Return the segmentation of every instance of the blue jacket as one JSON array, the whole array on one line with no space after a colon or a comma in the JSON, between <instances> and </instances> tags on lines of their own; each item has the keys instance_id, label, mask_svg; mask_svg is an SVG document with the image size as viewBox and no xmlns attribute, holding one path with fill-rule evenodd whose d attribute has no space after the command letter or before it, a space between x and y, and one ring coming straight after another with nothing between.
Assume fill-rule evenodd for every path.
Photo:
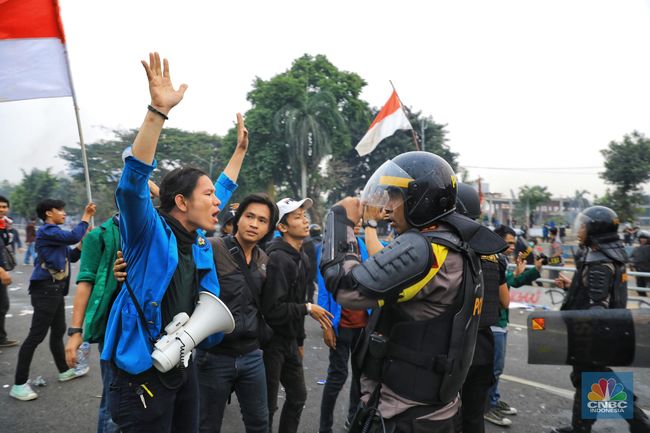
<instances>
[{"instance_id":1,"label":"blue jacket","mask_svg":"<svg viewBox=\"0 0 650 433\"><path fill-rule=\"evenodd\" d=\"M47 268L58 271L65 270L67 258L69 267L71 262L76 262L80 256L80 250L75 251L68 246L78 243L84 236L88 228L88 223L81 221L73 230L69 231L64 230L55 224L45 224L39 228L36 234L35 246L37 257L30 280L32 281L41 280L47 280L52 281L52 277L48 270L42 268L41 264L44 263Z\"/></svg>"},{"instance_id":2,"label":"blue jacket","mask_svg":"<svg viewBox=\"0 0 650 433\"><path fill-rule=\"evenodd\" d=\"M158 336L166 324L162 323L161 305L164 295L178 264L177 241L170 228L153 206L149 193L148 180L156 165L147 165L131 156L126 158L124 170L116 191L116 196L120 214L120 232L124 257L128 265L128 280L148 323L148 329L143 329L142 324L125 284L113 304L107 325L102 359L107 361L112 359L119 368L131 374L139 374L153 367L151 356L153 349L150 339ZM211 245L200 234L193 246L193 256L200 276L200 289L219 295L220 289L216 273ZM215 184L216 194L223 209L238 185L222 173ZM204 341L204 345L210 346L221 342L223 334L219 333L209 337Z\"/></svg>"},{"instance_id":3,"label":"blue jacket","mask_svg":"<svg viewBox=\"0 0 650 433\"><path fill-rule=\"evenodd\" d=\"M333 296L326 288L323 277L319 268L317 272L318 290L318 300L317 298L318 305L329 311L334 316L332 320L332 325L337 335L338 335L338 330L341 317L341 307L335 300ZM358 237L357 238L361 260L363 261L367 260L369 256L365 242L362 238ZM322 243L317 248L317 263L320 263L322 248Z\"/></svg>"}]
</instances>

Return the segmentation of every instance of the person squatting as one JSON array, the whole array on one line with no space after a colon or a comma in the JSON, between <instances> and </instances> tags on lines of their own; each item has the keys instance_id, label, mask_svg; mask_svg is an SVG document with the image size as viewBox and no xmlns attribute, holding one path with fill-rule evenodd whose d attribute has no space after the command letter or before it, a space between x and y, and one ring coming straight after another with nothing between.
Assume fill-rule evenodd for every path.
<instances>
[{"instance_id":1,"label":"person squatting","mask_svg":"<svg viewBox=\"0 0 650 433\"><path fill-rule=\"evenodd\" d=\"M514 232L505 229L495 232L476 221L481 210L477 191L460 185L451 166L432 152L406 152L382 164L369 179L360 198L346 197L328 210L323 231L306 216L314 202L309 197L285 198L275 203L265 194L250 194L229 209L219 237L205 237L216 230L220 211L228 208L250 142L242 116L237 114L237 145L224 171L214 180L197 168L181 167L167 173L158 187L149 179L156 166L156 150L163 125L173 108L182 100L188 85L173 88L168 61L153 52L144 64L151 101L130 151L124 154L124 167L115 195L119 212L88 233L80 250L67 247L81 240L95 208L90 204L79 226L60 243L57 259L69 280L69 262L81 257L72 321L65 353L61 341L65 324L62 307L67 280L51 288L34 276L30 289L39 306L33 330L21 349L12 396L23 401L38 397L26 382L33 351L52 326L52 351L62 380L73 378L76 354L83 341L99 344L103 389L97 432L221 432L224 413L232 393L236 394L246 433L271 433L281 384L287 393L278 421L280 433L297 433L307 394L303 367L306 315L322 328L324 341L330 350L328 377L322 396L319 432L332 433L334 404L348 376L348 360L352 359L352 383L344 428L350 432L457 433L484 432L484 414L498 420L515 409L500 400L495 379L504 367L505 333L495 341L493 330L507 326L508 288L514 279L507 271L506 255L514 250ZM60 202L41 208L43 218L53 232L62 221ZM389 220L397 236L390 242L379 241L377 222ZM635 411L635 432L650 432L646 418ZM589 431L591 426L574 420L572 428L557 431ZM528 282L538 277L541 262L529 273ZM36 249L44 251L40 235L36 235ZM563 285L574 287L577 282L559 281ZM44 289L56 292L45 300ZM38 275L49 276L45 264ZM318 304L311 303L317 286ZM38 250L39 261L49 257ZM361 226L366 237L357 236Z\"/></svg>"}]
</instances>

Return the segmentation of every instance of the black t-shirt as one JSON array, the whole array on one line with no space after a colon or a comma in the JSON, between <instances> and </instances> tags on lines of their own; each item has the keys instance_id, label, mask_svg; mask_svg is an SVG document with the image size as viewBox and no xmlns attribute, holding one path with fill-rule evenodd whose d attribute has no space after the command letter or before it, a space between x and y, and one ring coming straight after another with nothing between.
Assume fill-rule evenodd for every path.
<instances>
[{"instance_id":1,"label":"black t-shirt","mask_svg":"<svg viewBox=\"0 0 650 433\"><path fill-rule=\"evenodd\" d=\"M168 215L160 213L169 225L176 238L178 247L178 264L163 298L161 308L163 328L170 323L176 314L184 312L191 316L194 310L198 294L198 283L199 285L198 272L194 260L192 250L192 246L196 239L196 232L189 232L183 228L179 221Z\"/></svg>"}]
</instances>

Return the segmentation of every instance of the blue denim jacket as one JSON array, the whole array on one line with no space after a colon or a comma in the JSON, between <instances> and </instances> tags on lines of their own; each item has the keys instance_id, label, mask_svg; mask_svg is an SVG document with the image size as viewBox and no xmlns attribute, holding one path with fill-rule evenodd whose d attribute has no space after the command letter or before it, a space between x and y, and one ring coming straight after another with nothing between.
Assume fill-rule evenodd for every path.
<instances>
[{"instance_id":1,"label":"blue denim jacket","mask_svg":"<svg viewBox=\"0 0 650 433\"><path fill-rule=\"evenodd\" d=\"M109 316L101 359L114 361L117 367L131 374L139 374L153 367L151 356L153 349L150 339L159 335L166 324L162 323L161 305L164 294L178 265L177 241L171 229L152 205L147 181L156 166L143 163L131 156L126 158L124 169L116 191L116 196L120 214L120 232L124 257L128 265L128 279L148 324L148 329L144 329L126 286L122 287L113 305ZM220 288L216 274L211 244L200 234L193 246L193 257L201 278L199 288L219 296ZM215 183L216 193L223 209L237 186L223 172ZM209 337L202 344L208 347L218 343L224 338L220 332Z\"/></svg>"},{"instance_id":2,"label":"blue denim jacket","mask_svg":"<svg viewBox=\"0 0 650 433\"><path fill-rule=\"evenodd\" d=\"M339 325L341 317L341 307L335 300L332 294L326 289L324 280L319 268L317 272L318 290L317 304L333 314L332 325L337 335L338 333ZM369 256L365 242L362 238L358 237L357 238L360 256L362 261L367 260ZM320 263L322 248L322 243L317 249L317 263ZM367 311L370 315L371 310Z\"/></svg>"},{"instance_id":3,"label":"blue denim jacket","mask_svg":"<svg viewBox=\"0 0 650 433\"><path fill-rule=\"evenodd\" d=\"M39 228L36 234L35 247L37 254L33 271L30 279L31 281L44 280L52 281L52 277L48 270L43 268L40 264L44 263L46 268L59 271L65 270L66 266L70 268L70 262L75 262L80 258L80 253L77 249L76 253L69 245L73 245L82 240L88 228L88 223L83 221L75 226L71 231L63 230L59 225L53 224L45 224Z\"/></svg>"}]
</instances>

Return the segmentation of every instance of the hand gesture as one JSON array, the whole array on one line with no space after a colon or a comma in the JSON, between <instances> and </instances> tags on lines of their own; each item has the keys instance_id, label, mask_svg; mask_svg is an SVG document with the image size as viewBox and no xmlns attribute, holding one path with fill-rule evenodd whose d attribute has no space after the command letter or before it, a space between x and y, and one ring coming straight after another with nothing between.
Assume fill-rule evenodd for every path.
<instances>
[{"instance_id":1,"label":"hand gesture","mask_svg":"<svg viewBox=\"0 0 650 433\"><path fill-rule=\"evenodd\" d=\"M248 132L247 128L245 126L244 120L241 113L237 113L237 150L247 151L249 143Z\"/></svg>"},{"instance_id":2,"label":"hand gesture","mask_svg":"<svg viewBox=\"0 0 650 433\"><path fill-rule=\"evenodd\" d=\"M362 216L363 210L359 199L354 197L347 197L335 204L341 206L345 209L348 220L356 222L359 221Z\"/></svg>"},{"instance_id":3,"label":"hand gesture","mask_svg":"<svg viewBox=\"0 0 650 433\"><path fill-rule=\"evenodd\" d=\"M319 323L322 329L332 328L331 321L333 315L328 311L319 306L320 305L311 304L311 310L309 314L314 319Z\"/></svg>"},{"instance_id":4,"label":"hand gesture","mask_svg":"<svg viewBox=\"0 0 650 433\"><path fill-rule=\"evenodd\" d=\"M125 281L127 274L126 270L127 264L124 259L121 251L117 251L117 258L114 264L114 276L118 283L121 283Z\"/></svg>"},{"instance_id":5,"label":"hand gesture","mask_svg":"<svg viewBox=\"0 0 650 433\"><path fill-rule=\"evenodd\" d=\"M560 274L558 278L555 279L555 283L557 287L567 290L570 286L571 284L571 280L567 277L562 274Z\"/></svg>"},{"instance_id":6,"label":"hand gesture","mask_svg":"<svg viewBox=\"0 0 650 433\"><path fill-rule=\"evenodd\" d=\"M151 105L158 110L167 115L170 110L181 101L187 88L187 84L182 84L178 90L174 90L171 80L168 61L167 59L163 59L161 71L161 62L159 53L155 52L149 54L149 64L143 60L142 63L145 69L149 83L149 89L151 97Z\"/></svg>"},{"instance_id":7,"label":"hand gesture","mask_svg":"<svg viewBox=\"0 0 650 433\"><path fill-rule=\"evenodd\" d=\"M336 348L336 335L333 328L325 328L323 331L323 338L324 342L330 349L335 350Z\"/></svg>"},{"instance_id":8,"label":"hand gesture","mask_svg":"<svg viewBox=\"0 0 650 433\"><path fill-rule=\"evenodd\" d=\"M383 220L387 216L383 208L375 206L364 205L363 217L363 221L366 222L370 220L374 220L378 222Z\"/></svg>"},{"instance_id":9,"label":"hand gesture","mask_svg":"<svg viewBox=\"0 0 650 433\"><path fill-rule=\"evenodd\" d=\"M86 216L89 218L95 215L96 211L96 205L93 203L88 203L85 208L84 211L84 216Z\"/></svg>"},{"instance_id":10,"label":"hand gesture","mask_svg":"<svg viewBox=\"0 0 650 433\"><path fill-rule=\"evenodd\" d=\"M76 353L78 349L83 342L82 333L76 333L69 337L65 347L65 357L67 365L71 368L75 368L77 361Z\"/></svg>"},{"instance_id":11,"label":"hand gesture","mask_svg":"<svg viewBox=\"0 0 650 433\"><path fill-rule=\"evenodd\" d=\"M526 262L524 258L523 257L523 252L520 252L516 260L516 267L514 273L515 276L518 276L525 271L526 267Z\"/></svg>"}]
</instances>

